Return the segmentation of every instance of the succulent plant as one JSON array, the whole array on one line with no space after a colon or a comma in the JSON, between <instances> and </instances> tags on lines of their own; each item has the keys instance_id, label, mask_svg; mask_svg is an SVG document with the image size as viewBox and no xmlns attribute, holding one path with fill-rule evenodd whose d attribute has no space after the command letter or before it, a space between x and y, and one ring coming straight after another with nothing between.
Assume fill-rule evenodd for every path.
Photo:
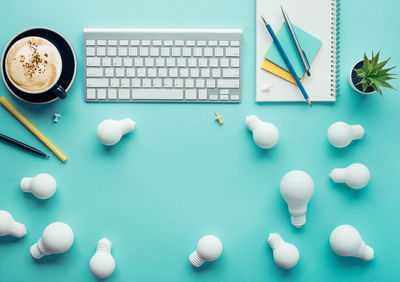
<instances>
[{"instance_id":1,"label":"succulent plant","mask_svg":"<svg viewBox=\"0 0 400 282\"><path fill-rule=\"evenodd\" d=\"M363 66L359 69L354 69L358 76L361 80L357 84L357 85L361 84L363 92L365 92L369 86L371 87L381 95L383 96L382 92L382 88L386 88L395 89L387 81L394 79L394 74L389 72L396 67L384 68L384 66L389 62L390 58L381 62L378 62L380 53L379 51L375 56L372 51L372 56L370 60L364 52Z\"/></svg>"}]
</instances>

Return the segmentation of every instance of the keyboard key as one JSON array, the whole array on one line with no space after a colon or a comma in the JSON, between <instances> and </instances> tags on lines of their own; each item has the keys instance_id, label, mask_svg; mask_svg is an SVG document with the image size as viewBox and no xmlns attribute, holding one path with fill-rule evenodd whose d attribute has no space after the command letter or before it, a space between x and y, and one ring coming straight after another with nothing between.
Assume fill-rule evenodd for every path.
<instances>
[{"instance_id":1,"label":"keyboard key","mask_svg":"<svg viewBox=\"0 0 400 282\"><path fill-rule=\"evenodd\" d=\"M239 76L239 69L223 69L222 71L222 75L223 77L232 78L238 78Z\"/></svg>"},{"instance_id":2,"label":"keyboard key","mask_svg":"<svg viewBox=\"0 0 400 282\"><path fill-rule=\"evenodd\" d=\"M156 46L161 46L162 45L162 41L160 40L153 40L153 45Z\"/></svg>"},{"instance_id":3,"label":"keyboard key","mask_svg":"<svg viewBox=\"0 0 400 282\"><path fill-rule=\"evenodd\" d=\"M162 80L157 78L158 79L153 79L153 87L156 88L161 88L162 86Z\"/></svg>"},{"instance_id":4,"label":"keyboard key","mask_svg":"<svg viewBox=\"0 0 400 282\"><path fill-rule=\"evenodd\" d=\"M202 55L202 48L200 48L196 47L198 48L193 48L193 56L196 57L201 57Z\"/></svg>"},{"instance_id":5,"label":"keyboard key","mask_svg":"<svg viewBox=\"0 0 400 282\"><path fill-rule=\"evenodd\" d=\"M195 41L193 40L187 40L186 42L186 46L195 46Z\"/></svg>"},{"instance_id":6,"label":"keyboard key","mask_svg":"<svg viewBox=\"0 0 400 282\"><path fill-rule=\"evenodd\" d=\"M157 75L157 69L155 68L150 68L146 71L148 71L148 77L153 78L155 78Z\"/></svg>"},{"instance_id":7,"label":"keyboard key","mask_svg":"<svg viewBox=\"0 0 400 282\"><path fill-rule=\"evenodd\" d=\"M122 58L116 57L117 58L113 58L113 66L116 67L122 66Z\"/></svg>"},{"instance_id":8,"label":"keyboard key","mask_svg":"<svg viewBox=\"0 0 400 282\"><path fill-rule=\"evenodd\" d=\"M196 89L186 89L185 92L185 99L189 100L193 100L197 99L196 94L197 94L196 91L197 93Z\"/></svg>"},{"instance_id":9,"label":"keyboard key","mask_svg":"<svg viewBox=\"0 0 400 282\"><path fill-rule=\"evenodd\" d=\"M167 61L166 65L169 67L174 67L176 66L176 62L175 58L167 58L166 63Z\"/></svg>"},{"instance_id":10,"label":"keyboard key","mask_svg":"<svg viewBox=\"0 0 400 282\"><path fill-rule=\"evenodd\" d=\"M240 86L239 80L237 79L221 79L217 81L218 88L239 88Z\"/></svg>"},{"instance_id":11,"label":"keyboard key","mask_svg":"<svg viewBox=\"0 0 400 282\"><path fill-rule=\"evenodd\" d=\"M239 47L240 45L240 41L232 41L230 42L231 46L235 47Z\"/></svg>"},{"instance_id":12,"label":"keyboard key","mask_svg":"<svg viewBox=\"0 0 400 282\"><path fill-rule=\"evenodd\" d=\"M163 47L162 49L161 47L161 55L162 57L166 57L170 56L170 48Z\"/></svg>"},{"instance_id":13,"label":"keyboard key","mask_svg":"<svg viewBox=\"0 0 400 282\"><path fill-rule=\"evenodd\" d=\"M218 100L218 95L209 95L209 99L212 100Z\"/></svg>"},{"instance_id":14,"label":"keyboard key","mask_svg":"<svg viewBox=\"0 0 400 282\"><path fill-rule=\"evenodd\" d=\"M127 56L128 52L128 49L125 47L119 47L118 50L118 55L121 56Z\"/></svg>"},{"instance_id":15,"label":"keyboard key","mask_svg":"<svg viewBox=\"0 0 400 282\"><path fill-rule=\"evenodd\" d=\"M106 48L104 47L97 47L97 56L105 56L106 54Z\"/></svg>"},{"instance_id":16,"label":"keyboard key","mask_svg":"<svg viewBox=\"0 0 400 282\"><path fill-rule=\"evenodd\" d=\"M172 88L172 83L173 83L172 79L167 78L169 79L164 79L164 87L167 88Z\"/></svg>"},{"instance_id":17,"label":"keyboard key","mask_svg":"<svg viewBox=\"0 0 400 282\"><path fill-rule=\"evenodd\" d=\"M126 76L129 77L135 77L135 69L131 68L127 68L129 69L126 69Z\"/></svg>"},{"instance_id":18,"label":"keyboard key","mask_svg":"<svg viewBox=\"0 0 400 282\"><path fill-rule=\"evenodd\" d=\"M204 56L207 57L211 57L213 54L213 48L212 48L206 47L208 48L204 48Z\"/></svg>"},{"instance_id":19,"label":"keyboard key","mask_svg":"<svg viewBox=\"0 0 400 282\"><path fill-rule=\"evenodd\" d=\"M86 40L86 45L88 46L92 46L96 45L96 44L95 40Z\"/></svg>"},{"instance_id":20,"label":"keyboard key","mask_svg":"<svg viewBox=\"0 0 400 282\"><path fill-rule=\"evenodd\" d=\"M129 67L133 66L133 62L132 58L124 58L123 60L123 64L125 67Z\"/></svg>"},{"instance_id":21,"label":"keyboard key","mask_svg":"<svg viewBox=\"0 0 400 282\"><path fill-rule=\"evenodd\" d=\"M197 65L197 59L195 58L189 58L187 62L187 65L190 67L196 67Z\"/></svg>"},{"instance_id":22,"label":"keyboard key","mask_svg":"<svg viewBox=\"0 0 400 282\"><path fill-rule=\"evenodd\" d=\"M157 67L164 67L165 63L165 59L163 58L156 58L156 61L155 62Z\"/></svg>"},{"instance_id":23,"label":"keyboard key","mask_svg":"<svg viewBox=\"0 0 400 282\"><path fill-rule=\"evenodd\" d=\"M86 88L86 98L89 100L96 99L96 89L92 88L88 88L87 90Z\"/></svg>"},{"instance_id":24,"label":"keyboard key","mask_svg":"<svg viewBox=\"0 0 400 282\"><path fill-rule=\"evenodd\" d=\"M213 47L218 45L218 42L214 40L212 40L208 42L208 45Z\"/></svg>"},{"instance_id":25,"label":"keyboard key","mask_svg":"<svg viewBox=\"0 0 400 282\"><path fill-rule=\"evenodd\" d=\"M180 67L185 67L186 65L186 58L177 58L177 66Z\"/></svg>"},{"instance_id":26,"label":"keyboard key","mask_svg":"<svg viewBox=\"0 0 400 282\"><path fill-rule=\"evenodd\" d=\"M206 41L204 40L198 40L197 42L197 46L206 46Z\"/></svg>"},{"instance_id":27,"label":"keyboard key","mask_svg":"<svg viewBox=\"0 0 400 282\"><path fill-rule=\"evenodd\" d=\"M178 100L183 99L183 90L181 89L133 89L132 92L132 98L135 99L156 100Z\"/></svg>"},{"instance_id":28,"label":"keyboard key","mask_svg":"<svg viewBox=\"0 0 400 282\"><path fill-rule=\"evenodd\" d=\"M205 83L204 79L196 79L196 88L203 88L205 87Z\"/></svg>"},{"instance_id":29,"label":"keyboard key","mask_svg":"<svg viewBox=\"0 0 400 282\"><path fill-rule=\"evenodd\" d=\"M177 88L183 88L184 84L184 83L183 79L175 79L174 82L174 87Z\"/></svg>"},{"instance_id":30,"label":"keyboard key","mask_svg":"<svg viewBox=\"0 0 400 282\"><path fill-rule=\"evenodd\" d=\"M183 69L180 69L180 77L185 78L189 76L189 69L185 68L181 68Z\"/></svg>"},{"instance_id":31,"label":"keyboard key","mask_svg":"<svg viewBox=\"0 0 400 282\"><path fill-rule=\"evenodd\" d=\"M102 66L105 67L111 66L111 58L102 58Z\"/></svg>"},{"instance_id":32,"label":"keyboard key","mask_svg":"<svg viewBox=\"0 0 400 282\"><path fill-rule=\"evenodd\" d=\"M199 100L206 100L207 98L207 90L203 89L199 89L198 92L199 98L198 96Z\"/></svg>"},{"instance_id":33,"label":"keyboard key","mask_svg":"<svg viewBox=\"0 0 400 282\"><path fill-rule=\"evenodd\" d=\"M154 65L154 58L145 58L145 66L148 67L153 67Z\"/></svg>"},{"instance_id":34,"label":"keyboard key","mask_svg":"<svg viewBox=\"0 0 400 282\"><path fill-rule=\"evenodd\" d=\"M117 50L115 47L108 47L107 50L107 55L110 56L116 56Z\"/></svg>"},{"instance_id":35,"label":"keyboard key","mask_svg":"<svg viewBox=\"0 0 400 282\"><path fill-rule=\"evenodd\" d=\"M231 95L231 100L239 100L239 95Z\"/></svg>"},{"instance_id":36,"label":"keyboard key","mask_svg":"<svg viewBox=\"0 0 400 282\"><path fill-rule=\"evenodd\" d=\"M229 57L239 57L240 55L240 49L238 48L227 48L225 49L226 53L226 56Z\"/></svg>"},{"instance_id":37,"label":"keyboard key","mask_svg":"<svg viewBox=\"0 0 400 282\"><path fill-rule=\"evenodd\" d=\"M139 40L131 40L130 42L131 46L139 46L140 44Z\"/></svg>"},{"instance_id":38,"label":"keyboard key","mask_svg":"<svg viewBox=\"0 0 400 282\"><path fill-rule=\"evenodd\" d=\"M112 68L106 68L105 71L105 76L108 77L113 77L114 75L114 69Z\"/></svg>"},{"instance_id":39,"label":"keyboard key","mask_svg":"<svg viewBox=\"0 0 400 282\"><path fill-rule=\"evenodd\" d=\"M97 40L97 45L101 46L105 46L107 42L105 41L107 40Z\"/></svg>"},{"instance_id":40,"label":"keyboard key","mask_svg":"<svg viewBox=\"0 0 400 282\"><path fill-rule=\"evenodd\" d=\"M144 61L143 58L136 58L135 57L134 62L135 67L141 67L144 65Z\"/></svg>"},{"instance_id":41,"label":"keyboard key","mask_svg":"<svg viewBox=\"0 0 400 282\"><path fill-rule=\"evenodd\" d=\"M107 91L106 93L106 89L98 89L97 92L97 97L98 99L105 100L107 96L106 95Z\"/></svg>"},{"instance_id":42,"label":"keyboard key","mask_svg":"<svg viewBox=\"0 0 400 282\"><path fill-rule=\"evenodd\" d=\"M150 40L142 40L141 44L143 45L141 46L150 46Z\"/></svg>"},{"instance_id":43,"label":"keyboard key","mask_svg":"<svg viewBox=\"0 0 400 282\"><path fill-rule=\"evenodd\" d=\"M164 40L164 45L167 46L172 46L173 45L173 41L171 40Z\"/></svg>"},{"instance_id":44,"label":"keyboard key","mask_svg":"<svg viewBox=\"0 0 400 282\"><path fill-rule=\"evenodd\" d=\"M178 75L178 69L174 68L170 68L172 69L169 69L169 77L176 78Z\"/></svg>"},{"instance_id":45,"label":"keyboard key","mask_svg":"<svg viewBox=\"0 0 400 282\"><path fill-rule=\"evenodd\" d=\"M200 73L200 70L196 68L192 68L194 69L190 69L190 76L195 78L199 77Z\"/></svg>"},{"instance_id":46,"label":"keyboard key","mask_svg":"<svg viewBox=\"0 0 400 282\"><path fill-rule=\"evenodd\" d=\"M148 56L149 54L149 48L147 47L140 47L139 52L140 56Z\"/></svg>"},{"instance_id":47,"label":"keyboard key","mask_svg":"<svg viewBox=\"0 0 400 282\"><path fill-rule=\"evenodd\" d=\"M227 89L221 89L220 92L221 95L225 95L229 94L229 90Z\"/></svg>"},{"instance_id":48,"label":"keyboard key","mask_svg":"<svg viewBox=\"0 0 400 282\"><path fill-rule=\"evenodd\" d=\"M222 46L228 46L229 44L229 42L227 41L219 41L219 45Z\"/></svg>"},{"instance_id":49,"label":"keyboard key","mask_svg":"<svg viewBox=\"0 0 400 282\"><path fill-rule=\"evenodd\" d=\"M125 75L125 69L123 68L116 68L115 71L115 76L118 77L124 77Z\"/></svg>"},{"instance_id":50,"label":"keyboard key","mask_svg":"<svg viewBox=\"0 0 400 282\"><path fill-rule=\"evenodd\" d=\"M210 77L210 69L201 69L201 77L205 77L206 78Z\"/></svg>"},{"instance_id":51,"label":"keyboard key","mask_svg":"<svg viewBox=\"0 0 400 282\"><path fill-rule=\"evenodd\" d=\"M91 67L94 66L92 67L100 66L100 58L96 57L88 57L90 58L86 58L86 63L87 67Z\"/></svg>"},{"instance_id":52,"label":"keyboard key","mask_svg":"<svg viewBox=\"0 0 400 282\"><path fill-rule=\"evenodd\" d=\"M207 64L207 59L205 58L199 58L198 63L199 67L207 67L208 63Z\"/></svg>"},{"instance_id":53,"label":"keyboard key","mask_svg":"<svg viewBox=\"0 0 400 282\"><path fill-rule=\"evenodd\" d=\"M191 53L191 48L184 47L186 48L182 48L182 56L185 57L190 57L192 52Z\"/></svg>"},{"instance_id":54,"label":"keyboard key","mask_svg":"<svg viewBox=\"0 0 400 282\"><path fill-rule=\"evenodd\" d=\"M215 56L218 57L222 57L224 53L223 50L223 48L215 48Z\"/></svg>"},{"instance_id":55,"label":"keyboard key","mask_svg":"<svg viewBox=\"0 0 400 282\"><path fill-rule=\"evenodd\" d=\"M136 47L131 47L127 50L129 50L129 56L137 56L138 54L138 48Z\"/></svg>"},{"instance_id":56,"label":"keyboard key","mask_svg":"<svg viewBox=\"0 0 400 282\"><path fill-rule=\"evenodd\" d=\"M111 80L110 78L110 83L111 87L117 88L120 87L120 79L118 78L112 78Z\"/></svg>"},{"instance_id":57,"label":"keyboard key","mask_svg":"<svg viewBox=\"0 0 400 282\"><path fill-rule=\"evenodd\" d=\"M229 96L227 95L221 95L219 96L220 100L229 100Z\"/></svg>"},{"instance_id":58,"label":"keyboard key","mask_svg":"<svg viewBox=\"0 0 400 282\"><path fill-rule=\"evenodd\" d=\"M95 56L95 48L93 47L87 47L86 50L86 56Z\"/></svg>"},{"instance_id":59,"label":"keyboard key","mask_svg":"<svg viewBox=\"0 0 400 282\"><path fill-rule=\"evenodd\" d=\"M154 47L150 48L150 56L154 57L158 57L159 55L159 48L157 47Z\"/></svg>"},{"instance_id":60,"label":"keyboard key","mask_svg":"<svg viewBox=\"0 0 400 282\"><path fill-rule=\"evenodd\" d=\"M146 79L148 78L142 80L142 87L145 88L151 88L152 85L151 80L152 79Z\"/></svg>"},{"instance_id":61,"label":"keyboard key","mask_svg":"<svg viewBox=\"0 0 400 282\"><path fill-rule=\"evenodd\" d=\"M146 77L146 69L144 68L138 68L137 71L137 77Z\"/></svg>"},{"instance_id":62,"label":"keyboard key","mask_svg":"<svg viewBox=\"0 0 400 282\"><path fill-rule=\"evenodd\" d=\"M219 69L212 69L212 77L220 77L221 75L221 70Z\"/></svg>"},{"instance_id":63,"label":"keyboard key","mask_svg":"<svg viewBox=\"0 0 400 282\"><path fill-rule=\"evenodd\" d=\"M116 46L118 44L117 40L108 40L108 45L111 46Z\"/></svg>"},{"instance_id":64,"label":"keyboard key","mask_svg":"<svg viewBox=\"0 0 400 282\"><path fill-rule=\"evenodd\" d=\"M141 86L141 80L136 78L137 79L133 79L131 80L132 86L132 88L140 88Z\"/></svg>"},{"instance_id":65,"label":"keyboard key","mask_svg":"<svg viewBox=\"0 0 400 282\"><path fill-rule=\"evenodd\" d=\"M229 59L227 58L221 58L220 61L220 67L229 67Z\"/></svg>"},{"instance_id":66,"label":"keyboard key","mask_svg":"<svg viewBox=\"0 0 400 282\"><path fill-rule=\"evenodd\" d=\"M178 46L184 46L184 41L182 40L175 40L175 45Z\"/></svg>"},{"instance_id":67,"label":"keyboard key","mask_svg":"<svg viewBox=\"0 0 400 282\"><path fill-rule=\"evenodd\" d=\"M117 89L108 89L108 99L112 99L113 100L117 98Z\"/></svg>"},{"instance_id":68,"label":"keyboard key","mask_svg":"<svg viewBox=\"0 0 400 282\"><path fill-rule=\"evenodd\" d=\"M193 88L194 86L194 80L192 79L185 79L185 87L188 88Z\"/></svg>"},{"instance_id":69,"label":"keyboard key","mask_svg":"<svg viewBox=\"0 0 400 282\"><path fill-rule=\"evenodd\" d=\"M93 88L96 87L108 87L108 79L98 78L91 78L86 80L87 84L87 87Z\"/></svg>"},{"instance_id":70,"label":"keyboard key","mask_svg":"<svg viewBox=\"0 0 400 282\"><path fill-rule=\"evenodd\" d=\"M159 72L158 76L162 78L163 78L167 77L168 73L168 69L164 68L162 68L158 70L158 74Z\"/></svg>"},{"instance_id":71,"label":"keyboard key","mask_svg":"<svg viewBox=\"0 0 400 282\"><path fill-rule=\"evenodd\" d=\"M209 62L209 66L212 67L218 67L219 65L218 59L216 58L210 58Z\"/></svg>"},{"instance_id":72,"label":"keyboard key","mask_svg":"<svg viewBox=\"0 0 400 282\"><path fill-rule=\"evenodd\" d=\"M171 56L176 57L177 57L181 56L181 48L179 48L173 47L175 48L171 48Z\"/></svg>"},{"instance_id":73,"label":"keyboard key","mask_svg":"<svg viewBox=\"0 0 400 282\"><path fill-rule=\"evenodd\" d=\"M86 70L86 73L87 77L103 77L103 69L101 68L92 68L88 67Z\"/></svg>"},{"instance_id":74,"label":"keyboard key","mask_svg":"<svg viewBox=\"0 0 400 282\"><path fill-rule=\"evenodd\" d=\"M232 58L231 61L231 67L238 67L240 66L240 62L238 58Z\"/></svg>"},{"instance_id":75,"label":"keyboard key","mask_svg":"<svg viewBox=\"0 0 400 282\"><path fill-rule=\"evenodd\" d=\"M121 82L121 87L124 88L129 88L130 86L130 80L126 78L122 79L121 78L120 84Z\"/></svg>"},{"instance_id":76,"label":"keyboard key","mask_svg":"<svg viewBox=\"0 0 400 282\"><path fill-rule=\"evenodd\" d=\"M130 89L118 89L118 98L122 100L129 100L130 98Z\"/></svg>"},{"instance_id":77,"label":"keyboard key","mask_svg":"<svg viewBox=\"0 0 400 282\"><path fill-rule=\"evenodd\" d=\"M122 46L127 46L128 44L128 40L119 40L119 45Z\"/></svg>"},{"instance_id":78,"label":"keyboard key","mask_svg":"<svg viewBox=\"0 0 400 282\"><path fill-rule=\"evenodd\" d=\"M206 85L207 83L207 88L215 88L215 84L216 84L214 79L207 79Z\"/></svg>"}]
</instances>

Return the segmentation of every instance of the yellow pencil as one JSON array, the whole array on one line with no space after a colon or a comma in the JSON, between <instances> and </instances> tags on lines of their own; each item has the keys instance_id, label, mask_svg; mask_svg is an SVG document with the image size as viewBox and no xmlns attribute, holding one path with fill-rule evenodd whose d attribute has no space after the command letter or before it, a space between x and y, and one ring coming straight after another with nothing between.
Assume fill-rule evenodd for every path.
<instances>
[{"instance_id":1,"label":"yellow pencil","mask_svg":"<svg viewBox=\"0 0 400 282\"><path fill-rule=\"evenodd\" d=\"M45 145L64 163L67 159L42 133L29 121L28 121L4 96L0 96L0 104L1 104L18 120L30 131Z\"/></svg>"}]
</instances>

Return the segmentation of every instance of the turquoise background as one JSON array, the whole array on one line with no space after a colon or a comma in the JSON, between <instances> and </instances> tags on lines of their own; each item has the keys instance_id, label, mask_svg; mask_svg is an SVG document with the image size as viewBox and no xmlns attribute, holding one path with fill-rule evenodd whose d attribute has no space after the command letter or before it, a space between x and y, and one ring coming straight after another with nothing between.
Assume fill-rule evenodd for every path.
<instances>
[{"instance_id":1,"label":"turquoise background","mask_svg":"<svg viewBox=\"0 0 400 282\"><path fill-rule=\"evenodd\" d=\"M68 163L61 163L54 155L48 161L0 143L0 208L10 211L15 219L26 224L28 235L20 239L0 237L0 281L97 281L87 267L98 240L106 236L112 241L117 267L109 281L399 281L398 253L400 248L399 189L400 150L399 146L400 98L398 91L386 91L384 100L378 95L362 96L352 91L347 82L347 75L354 62L365 52L382 50L382 58L393 56L390 65L400 65L399 1L342 1L341 48L341 95L335 104L317 104L311 109L303 103L255 104L255 1L232 0L106 1L20 1L2 0L0 12L0 46L2 50L14 33L31 26L47 26L58 30L72 42L78 58L78 73L68 99L45 106L27 105L11 97L4 85L0 83L0 94L4 95L68 156ZM243 28L243 102L237 105L161 104L86 104L83 99L83 27L202 27ZM311 175L315 183L315 193L310 203L306 225L300 231L291 226L286 204L280 196L279 185L282 176L291 169L303 169ZM38 240L45 226L54 221L64 221L74 229L75 241L71 250L62 255L46 257L39 261L32 260L28 248ZM329 247L329 233L340 224L355 225L367 243L375 249L376 258L369 262L336 256ZM95 130L99 122L106 118L121 119L129 116L137 122L137 128L113 148L107 149L97 141ZM257 148L244 124L245 116L254 113L264 120L274 123L280 131L280 141L274 149L265 151ZM361 162L368 166L372 175L370 184L358 192L332 182L328 176L333 168L346 166L354 162ZM290 271L281 270L274 264L271 250L265 243L269 232L279 232L284 239L295 244L301 253L299 264ZM207 233L220 236L225 249L220 259L197 270L188 265L188 256L195 249L198 239ZM365 138L342 150L335 149L327 142L326 133L329 125L338 120L362 124L366 130ZM45 202L19 191L19 182L23 176L33 176L43 171L52 174L58 182L58 189L54 197ZM0 108L0 131L45 151L50 152L4 109ZM214 111L222 115L225 125L219 126L214 120ZM62 116L58 124L53 124L52 115L59 109ZM393 85L400 90L400 84L397 80Z\"/></svg>"}]
</instances>

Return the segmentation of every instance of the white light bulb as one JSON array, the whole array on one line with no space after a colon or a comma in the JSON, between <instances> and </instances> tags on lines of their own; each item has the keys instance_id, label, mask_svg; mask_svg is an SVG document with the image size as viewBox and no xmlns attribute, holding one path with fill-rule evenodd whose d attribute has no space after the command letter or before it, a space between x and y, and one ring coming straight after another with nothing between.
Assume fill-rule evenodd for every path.
<instances>
[{"instance_id":1,"label":"white light bulb","mask_svg":"<svg viewBox=\"0 0 400 282\"><path fill-rule=\"evenodd\" d=\"M0 236L4 236L8 235L20 238L26 235L26 229L24 224L15 221L10 213L4 210L0 210Z\"/></svg>"},{"instance_id":2,"label":"white light bulb","mask_svg":"<svg viewBox=\"0 0 400 282\"><path fill-rule=\"evenodd\" d=\"M345 183L351 188L356 189L360 189L366 186L370 179L370 173L368 169L365 165L358 163L354 163L345 168L336 168L331 172L330 176L332 180L336 183Z\"/></svg>"},{"instance_id":3,"label":"white light bulb","mask_svg":"<svg viewBox=\"0 0 400 282\"><path fill-rule=\"evenodd\" d=\"M330 245L333 251L338 255L348 257L348 256L360 258L366 261L368 261L374 258L374 250L370 247L365 244L356 228L352 226L348 225L342 225L335 228L332 232L330 236Z\"/></svg>"},{"instance_id":4,"label":"white light bulb","mask_svg":"<svg viewBox=\"0 0 400 282\"><path fill-rule=\"evenodd\" d=\"M359 124L355 125L350 125L346 123L342 122L335 122L329 127L328 132L328 138L330 143L334 146L340 148L346 147L347 146L354 140L363 138L365 132L364 128L360 125Z\"/></svg>"},{"instance_id":5,"label":"white light bulb","mask_svg":"<svg viewBox=\"0 0 400 282\"><path fill-rule=\"evenodd\" d=\"M32 178L30 177L25 177L21 180L20 185L22 191L25 192L30 192L36 197L40 199L47 199L49 198L55 193L56 189L56 180L50 175L45 173L41 173Z\"/></svg>"},{"instance_id":6,"label":"white light bulb","mask_svg":"<svg viewBox=\"0 0 400 282\"><path fill-rule=\"evenodd\" d=\"M135 122L128 118L126 118L119 121L111 120L105 120L100 123L97 128L97 136L100 142L105 145L109 146L117 144L121 140L122 136L132 131L135 126Z\"/></svg>"},{"instance_id":7,"label":"white light bulb","mask_svg":"<svg viewBox=\"0 0 400 282\"><path fill-rule=\"evenodd\" d=\"M253 138L255 143L261 148L265 149L269 149L275 146L279 139L279 132L275 125L270 123L264 122L254 115L246 116L246 125L249 130L253 132Z\"/></svg>"},{"instance_id":8,"label":"white light bulb","mask_svg":"<svg viewBox=\"0 0 400 282\"><path fill-rule=\"evenodd\" d=\"M73 232L71 228L66 224L62 222L55 222L50 224L45 228L39 241L30 248L30 253L35 259L39 259L46 255L55 254L60 254L65 252L71 248L74 238Z\"/></svg>"},{"instance_id":9,"label":"white light bulb","mask_svg":"<svg viewBox=\"0 0 400 282\"><path fill-rule=\"evenodd\" d=\"M200 267L204 262L209 261L213 261L217 260L220 256L222 252L223 248L221 241L216 236L210 235L208 235L201 238L198 243L197 248L189 257L189 260L192 265L196 267Z\"/></svg>"},{"instance_id":10,"label":"white light bulb","mask_svg":"<svg viewBox=\"0 0 400 282\"><path fill-rule=\"evenodd\" d=\"M111 253L111 247L112 247L111 243L106 237L97 242L97 247L96 252L91 259L89 264L91 272L98 278L106 278L110 276L114 272L115 268L115 261Z\"/></svg>"},{"instance_id":11,"label":"white light bulb","mask_svg":"<svg viewBox=\"0 0 400 282\"><path fill-rule=\"evenodd\" d=\"M268 239L268 243L273 251L273 255L275 263L280 267L285 269L289 269L294 267L298 263L299 257L299 252L295 245L285 242L279 234L275 233L270 233Z\"/></svg>"},{"instance_id":12,"label":"white light bulb","mask_svg":"<svg viewBox=\"0 0 400 282\"><path fill-rule=\"evenodd\" d=\"M295 227L299 228L303 226L306 222L306 217L307 207L308 203L312 196L314 192L314 184L312 178L306 172L298 170L293 170L284 175L281 181L280 186L280 191L282 196L288 204L289 211L291 215L291 222Z\"/></svg>"}]
</instances>

